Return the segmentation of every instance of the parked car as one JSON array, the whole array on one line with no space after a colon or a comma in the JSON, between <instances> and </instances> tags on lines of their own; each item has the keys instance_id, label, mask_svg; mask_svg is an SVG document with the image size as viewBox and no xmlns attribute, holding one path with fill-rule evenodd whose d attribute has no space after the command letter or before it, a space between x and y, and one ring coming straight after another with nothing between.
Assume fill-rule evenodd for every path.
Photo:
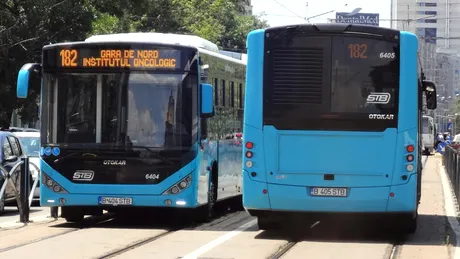
<instances>
[{"instance_id":1,"label":"parked car","mask_svg":"<svg viewBox=\"0 0 460 259\"><path fill-rule=\"evenodd\" d=\"M24 152L29 158L29 167L32 177L31 187L33 182L38 179L38 183L35 189L33 199L35 202L39 201L40 195L40 184L39 180L40 176L39 172L32 164L32 163L36 165L40 170L40 163L39 159L40 149L40 132L30 131L19 131L12 133L17 137L21 143Z\"/></svg>"},{"instance_id":2,"label":"parked car","mask_svg":"<svg viewBox=\"0 0 460 259\"><path fill-rule=\"evenodd\" d=\"M1 148L0 157L0 163L6 170L10 171L22 158L26 156L24 152L21 144L19 140L13 133L6 131L0 131L0 144ZM7 184L3 197L0 197L0 214L4 212L6 205L15 205L17 206L15 194L11 184ZM20 187L20 173L22 169L22 165L18 166L15 172L11 178L15 184L17 190L19 191ZM6 172L0 171L0 188L4 185L5 180Z\"/></svg>"}]
</instances>

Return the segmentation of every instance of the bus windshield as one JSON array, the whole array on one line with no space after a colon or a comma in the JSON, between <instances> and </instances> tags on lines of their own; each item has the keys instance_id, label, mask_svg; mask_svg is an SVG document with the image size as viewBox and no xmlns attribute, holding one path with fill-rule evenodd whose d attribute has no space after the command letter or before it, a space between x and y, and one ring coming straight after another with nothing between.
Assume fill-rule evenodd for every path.
<instances>
[{"instance_id":1,"label":"bus windshield","mask_svg":"<svg viewBox=\"0 0 460 259\"><path fill-rule=\"evenodd\" d=\"M55 112L56 118L49 120L48 127L57 143L74 144L91 144L108 145L112 147L121 146L136 146L158 148L174 148L185 149L190 148L197 138L192 129L193 123L197 118L197 76L189 73L122 72L124 73L99 73L95 74L73 73L64 73L50 74L48 80L51 91L58 91L53 94L56 98L54 105L50 110L58 109ZM49 112L48 117L52 119L53 113Z\"/></svg>"}]
</instances>

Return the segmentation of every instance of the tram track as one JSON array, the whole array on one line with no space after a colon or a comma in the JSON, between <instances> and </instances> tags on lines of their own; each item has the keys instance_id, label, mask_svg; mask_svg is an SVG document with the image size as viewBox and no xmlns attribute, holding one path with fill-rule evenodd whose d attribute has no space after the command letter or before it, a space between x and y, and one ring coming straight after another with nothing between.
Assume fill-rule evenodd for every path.
<instances>
[{"instance_id":1,"label":"tram track","mask_svg":"<svg viewBox=\"0 0 460 259\"><path fill-rule=\"evenodd\" d=\"M112 213L106 213L100 216L93 216L85 218L81 223L77 223L74 228L58 233L51 235L46 236L35 239L22 243L14 245L0 249L0 253L6 252L12 250L32 244L36 243L56 237L61 236L78 231L89 228L97 224L101 224L111 220L116 216Z\"/></svg>"},{"instance_id":2,"label":"tram track","mask_svg":"<svg viewBox=\"0 0 460 259\"><path fill-rule=\"evenodd\" d=\"M149 237L134 242L128 245L111 251L101 256L94 258L99 259L105 259L112 258L116 256L120 255L142 246L153 242L159 239L180 231L187 230L196 230L200 228L209 227L215 226L224 222L228 220L233 217L239 213L239 211L234 212L230 212L222 216L215 219L208 223L196 223L196 222L188 224L167 231L162 233L153 235Z\"/></svg>"},{"instance_id":3,"label":"tram track","mask_svg":"<svg viewBox=\"0 0 460 259\"><path fill-rule=\"evenodd\" d=\"M392 244L391 243L391 247L389 255L385 255L383 259L395 259L399 258L400 253L403 243L402 241L398 241Z\"/></svg>"},{"instance_id":4,"label":"tram track","mask_svg":"<svg viewBox=\"0 0 460 259\"><path fill-rule=\"evenodd\" d=\"M270 259L276 259L283 258L281 257L294 247L297 243L296 241L293 241L289 242L284 245L276 252L269 257L267 258Z\"/></svg>"}]
</instances>

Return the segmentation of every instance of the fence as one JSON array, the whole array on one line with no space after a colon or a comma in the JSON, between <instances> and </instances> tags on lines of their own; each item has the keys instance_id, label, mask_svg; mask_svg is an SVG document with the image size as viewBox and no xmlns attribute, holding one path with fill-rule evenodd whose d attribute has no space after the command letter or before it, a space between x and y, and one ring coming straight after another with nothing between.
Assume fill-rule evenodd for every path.
<instances>
[{"instance_id":1,"label":"fence","mask_svg":"<svg viewBox=\"0 0 460 259\"><path fill-rule=\"evenodd\" d=\"M30 181L31 176L29 166L32 165L38 173L40 171L37 165L30 163L28 158L26 157L17 162L9 171L4 167L0 165L0 173L3 183L0 189L0 201L4 201L4 197L6 194L6 189L9 184L14 193L20 215L20 222L25 223L29 222L30 207L32 204L34 193L39 181L39 175L30 186ZM18 167L22 165L20 172L19 179L20 187L18 192L17 187L17 183L13 181L14 177L17 172ZM57 219L57 207L53 207L51 210L51 216Z\"/></svg>"},{"instance_id":2,"label":"fence","mask_svg":"<svg viewBox=\"0 0 460 259\"><path fill-rule=\"evenodd\" d=\"M459 194L460 192L460 156L459 151L458 151L450 146L446 146L445 148L445 152L443 156L443 165L445 168L448 175L457 200L457 203L460 204Z\"/></svg>"}]
</instances>

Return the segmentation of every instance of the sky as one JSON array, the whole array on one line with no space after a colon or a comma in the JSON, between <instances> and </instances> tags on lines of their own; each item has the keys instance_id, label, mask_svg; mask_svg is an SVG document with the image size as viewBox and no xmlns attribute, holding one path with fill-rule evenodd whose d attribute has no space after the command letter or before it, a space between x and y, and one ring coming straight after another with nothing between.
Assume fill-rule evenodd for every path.
<instances>
[{"instance_id":1,"label":"sky","mask_svg":"<svg viewBox=\"0 0 460 259\"><path fill-rule=\"evenodd\" d=\"M380 27L390 27L391 0L381 0L377 1L365 0L252 0L253 12L254 15L261 16L260 18L267 21L270 26L277 26L282 25L307 23L305 17L309 17L328 12L330 13L314 18L310 19L310 23L323 23L328 22L327 18L331 18L335 19L335 12L350 12L356 8L362 8L361 13L379 13L380 23Z\"/></svg>"}]
</instances>

